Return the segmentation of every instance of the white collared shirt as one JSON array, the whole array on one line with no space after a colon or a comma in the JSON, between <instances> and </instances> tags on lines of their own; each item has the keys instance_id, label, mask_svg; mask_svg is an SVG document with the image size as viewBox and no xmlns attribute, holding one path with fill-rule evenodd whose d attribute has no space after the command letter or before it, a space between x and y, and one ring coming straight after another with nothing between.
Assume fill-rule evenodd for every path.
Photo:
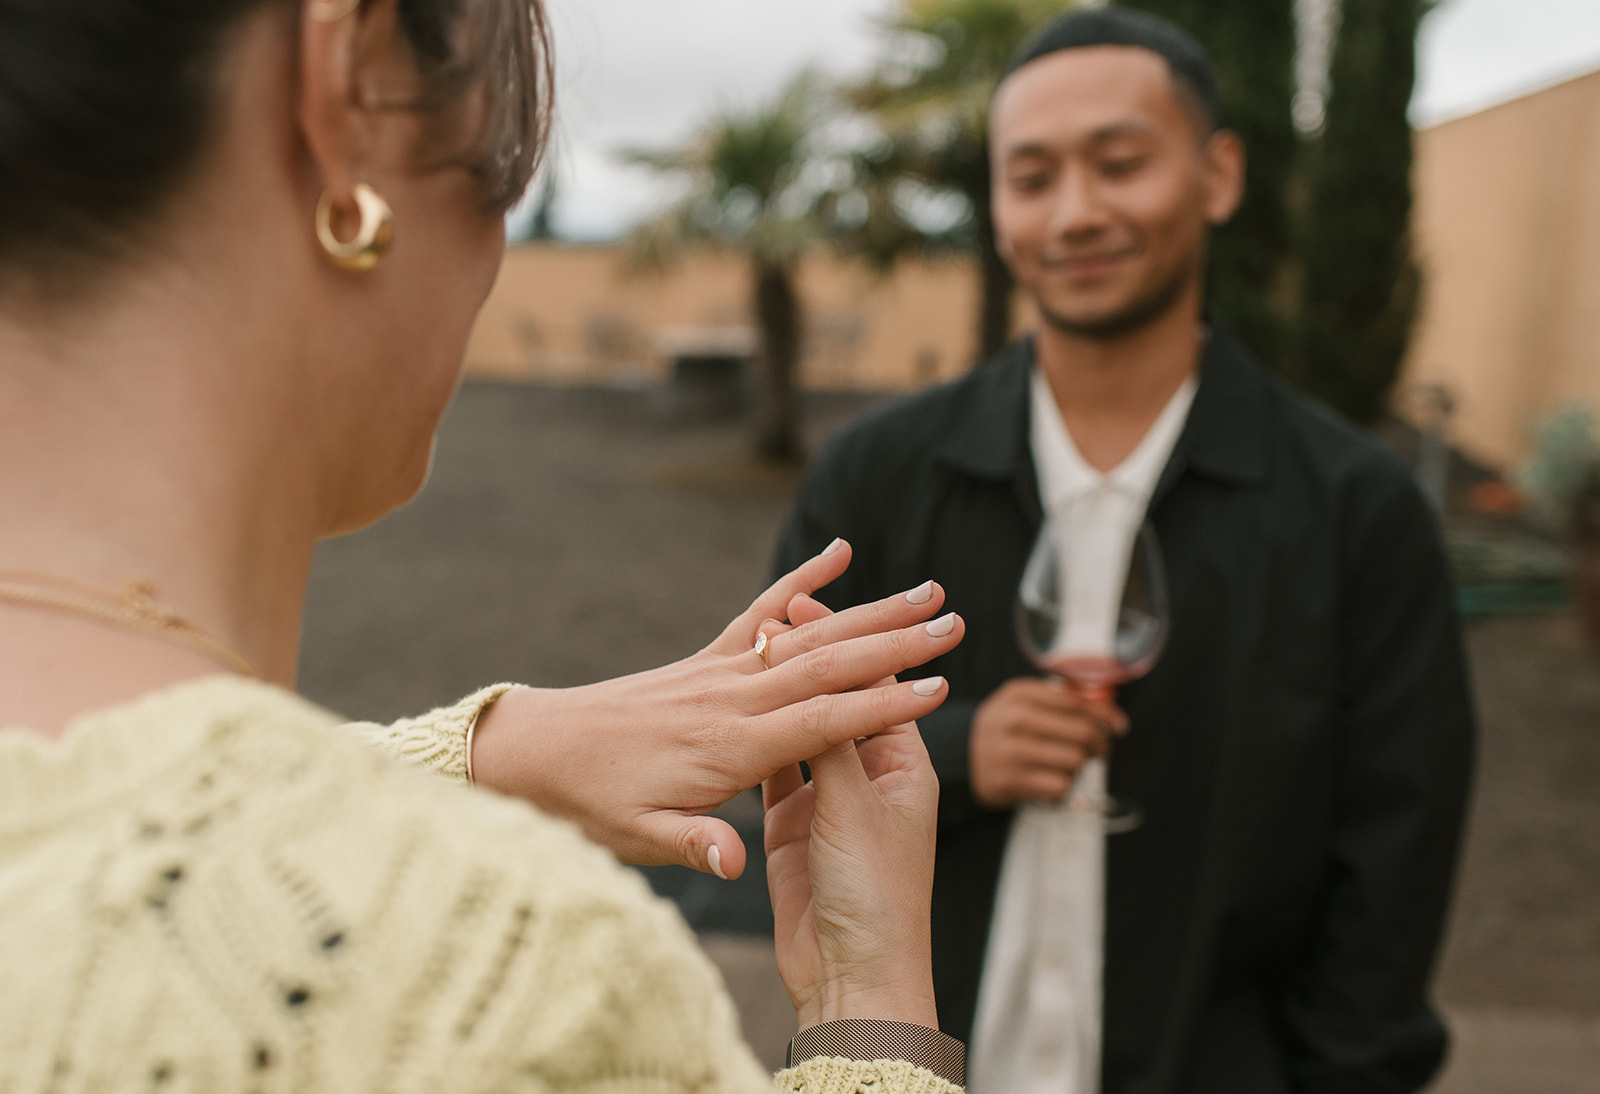
<instances>
[{"instance_id":1,"label":"white collared shirt","mask_svg":"<svg viewBox=\"0 0 1600 1094\"><path fill-rule=\"evenodd\" d=\"M973 1094L1095 1094L1100 1079L1104 886L1104 832L1098 816L1055 806L1026 805L1017 810L1005 851L977 1005L968 1084ZM1198 383L1193 375L1180 386L1134 451L1114 469L1102 475L1085 461L1073 441L1042 371L1036 365L1032 377L1030 442L1046 516L1059 519L1071 507L1063 548L1070 561L1067 572L1078 576L1057 645L1074 653L1108 652L1131 548L1157 482L1186 420ZM1077 792L1103 794L1106 778L1105 762L1091 761L1079 772Z\"/></svg>"}]
</instances>

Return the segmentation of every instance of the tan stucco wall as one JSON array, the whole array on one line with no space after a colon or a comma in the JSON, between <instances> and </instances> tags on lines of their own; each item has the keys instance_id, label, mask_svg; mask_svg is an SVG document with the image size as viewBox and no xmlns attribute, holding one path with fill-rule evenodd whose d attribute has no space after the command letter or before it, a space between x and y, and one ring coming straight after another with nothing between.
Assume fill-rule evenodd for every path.
<instances>
[{"instance_id":1,"label":"tan stucco wall","mask_svg":"<svg viewBox=\"0 0 1600 1094\"><path fill-rule=\"evenodd\" d=\"M1457 397L1455 440L1470 453L1497 466L1515 465L1527 455L1529 431L1537 420L1568 401L1600 402L1600 71L1506 104L1417 133L1415 240L1426 277L1425 298L1402 383L1445 383ZM631 273L621 248L532 245L512 249L469 345L468 366L474 374L573 382L613 382L665 373L653 339L665 327L740 327L748 323L748 270L736 254L695 254L664 276ZM976 282L970 262L901 263L891 279L819 252L805 260L799 284L809 330L801 380L812 387L895 389L956 375L972 362ZM1029 322L1028 308L1018 307L1019 327Z\"/></svg>"},{"instance_id":2,"label":"tan stucco wall","mask_svg":"<svg viewBox=\"0 0 1600 1094\"><path fill-rule=\"evenodd\" d=\"M747 265L734 254L697 253L662 276L631 271L622 248L540 244L512 248L475 330L466 356L472 375L574 382L610 382L664 374L666 364L655 352L655 333L675 327L738 327L749 323L750 280ZM956 375L970 365L974 309L971 266L965 262L903 262L888 279L867 269L820 253L803 261L798 284L807 322L801 382L815 387L891 389Z\"/></svg>"},{"instance_id":3,"label":"tan stucco wall","mask_svg":"<svg viewBox=\"0 0 1600 1094\"><path fill-rule=\"evenodd\" d=\"M1570 401L1600 402L1600 71L1417 134L1415 170L1415 234L1426 277L1426 296L1405 374L1405 381L1445 383L1458 398L1455 438L1468 452L1505 467L1527 456L1529 428L1552 410Z\"/></svg>"}]
</instances>

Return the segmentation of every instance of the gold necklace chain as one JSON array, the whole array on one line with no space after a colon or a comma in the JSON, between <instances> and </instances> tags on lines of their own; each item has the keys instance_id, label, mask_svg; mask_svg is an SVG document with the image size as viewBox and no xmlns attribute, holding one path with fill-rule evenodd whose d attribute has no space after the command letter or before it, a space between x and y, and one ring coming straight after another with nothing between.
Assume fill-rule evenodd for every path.
<instances>
[{"instance_id":1,"label":"gold necklace chain","mask_svg":"<svg viewBox=\"0 0 1600 1094\"><path fill-rule=\"evenodd\" d=\"M0 600L26 607L61 612L165 640L192 649L241 674L254 678L259 676L249 661L215 636L187 620L155 598L155 586L143 579L131 579L119 596L70 579L47 574L0 570Z\"/></svg>"}]
</instances>

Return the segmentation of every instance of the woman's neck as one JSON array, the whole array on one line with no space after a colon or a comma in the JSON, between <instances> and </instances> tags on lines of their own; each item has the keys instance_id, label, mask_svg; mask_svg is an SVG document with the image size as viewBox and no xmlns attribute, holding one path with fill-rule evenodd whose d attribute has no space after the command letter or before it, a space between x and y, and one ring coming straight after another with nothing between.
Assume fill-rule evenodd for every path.
<instances>
[{"instance_id":1,"label":"woman's neck","mask_svg":"<svg viewBox=\"0 0 1600 1094\"><path fill-rule=\"evenodd\" d=\"M295 367L294 346L236 306L248 289L232 285L229 306L205 298L217 290L158 272L142 283L134 278L91 308L74 305L71 324L49 322L45 311L0 313L0 509L14 517L0 524L0 570L52 575L115 593L132 578L152 583L157 600L249 661L263 679L287 686L293 682L303 595L318 526L317 499L306 492L308 445L297 443L291 387L271 377ZM226 669L195 649L70 613L0 602L0 723L58 733L72 717L188 678Z\"/></svg>"}]
</instances>

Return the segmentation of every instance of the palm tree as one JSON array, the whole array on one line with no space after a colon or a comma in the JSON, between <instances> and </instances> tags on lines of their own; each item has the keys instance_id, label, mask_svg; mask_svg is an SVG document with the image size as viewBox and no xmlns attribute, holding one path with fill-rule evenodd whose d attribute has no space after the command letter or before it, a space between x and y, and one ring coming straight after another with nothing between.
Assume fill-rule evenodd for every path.
<instances>
[{"instance_id":1,"label":"palm tree","mask_svg":"<svg viewBox=\"0 0 1600 1094\"><path fill-rule=\"evenodd\" d=\"M757 454L768 462L791 462L802 456L795 385L802 340L801 305L795 282L798 261L806 249L825 233L822 215L824 187L817 184L813 169L821 152L819 133L831 100L813 75L803 72L768 105L746 114L727 113L712 120L678 151L625 153L629 161L688 180L688 194L676 205L634 231L630 239L634 260L644 267L663 268L694 247L717 246L741 250L749 260L754 318L760 342L761 377L755 439Z\"/></svg>"},{"instance_id":2,"label":"palm tree","mask_svg":"<svg viewBox=\"0 0 1600 1094\"><path fill-rule=\"evenodd\" d=\"M901 0L898 11L884 23L889 57L868 80L846 91L846 100L876 122L883 140L857 158L863 177L878 179L877 193L895 193L886 180L900 177L936 191L962 195L969 211L953 237L979 257L980 283L977 348L982 357L1000 348L1010 338L1012 280L994 245L986 123L989 101L1006 61L1028 33L1077 4L1076 0ZM868 254L883 263L885 245L907 249L917 246L923 233L910 224L898 236L878 226ZM867 223L874 225L890 217L874 216Z\"/></svg>"}]
</instances>

